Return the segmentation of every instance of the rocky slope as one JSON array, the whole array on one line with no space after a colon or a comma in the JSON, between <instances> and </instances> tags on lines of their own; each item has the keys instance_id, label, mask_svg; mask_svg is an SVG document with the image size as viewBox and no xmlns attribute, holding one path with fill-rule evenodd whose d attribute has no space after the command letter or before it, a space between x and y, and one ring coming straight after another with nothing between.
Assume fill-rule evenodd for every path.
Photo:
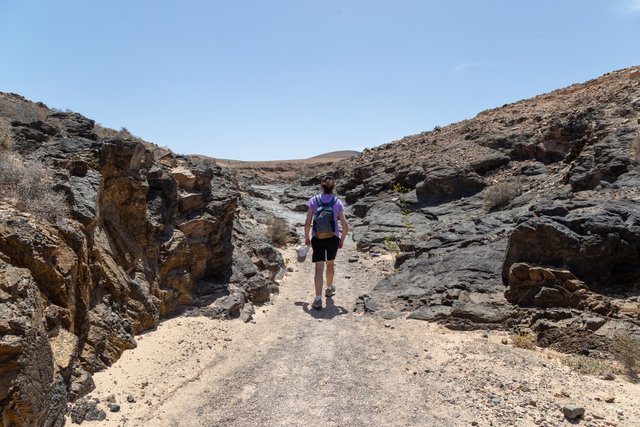
<instances>
[{"instance_id":1,"label":"rocky slope","mask_svg":"<svg viewBox=\"0 0 640 427\"><path fill-rule=\"evenodd\" d=\"M403 316L441 322L454 329L503 328L534 330L540 345L552 345L562 350L598 354L614 351L611 345L615 330L639 335L640 313L640 170L640 69L629 69L613 72L594 80L481 113L474 118L367 150L360 156L338 163L331 171L339 181L338 190L350 205L353 237L361 251L378 252L388 250L396 254L395 272L381 280L371 293L359 297L360 310L375 311L387 317ZM289 191L303 200L313 188L305 187ZM301 180L304 186L317 185L320 175ZM286 194L282 202L291 204L292 194Z\"/></svg>"},{"instance_id":2,"label":"rocky slope","mask_svg":"<svg viewBox=\"0 0 640 427\"><path fill-rule=\"evenodd\" d=\"M92 373L114 363L125 350L137 346L133 335L155 327L162 318L183 311L185 307L213 317L238 316L247 302L264 303L277 288L276 280L284 274L282 257L255 227L246 228L242 219L252 217L245 208L234 175L211 162L200 162L178 156L134 138L127 132L109 132L77 113L50 111L43 103L34 104L16 95L0 93L0 121L4 132L0 147L0 291L0 425L62 425L68 400L73 401L93 389Z\"/></svg>"}]
</instances>

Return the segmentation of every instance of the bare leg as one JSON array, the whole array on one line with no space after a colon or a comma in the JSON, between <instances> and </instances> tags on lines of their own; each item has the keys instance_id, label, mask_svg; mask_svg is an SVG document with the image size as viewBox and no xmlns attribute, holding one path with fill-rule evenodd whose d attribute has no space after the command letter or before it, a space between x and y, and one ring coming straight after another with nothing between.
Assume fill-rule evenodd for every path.
<instances>
[{"instance_id":1,"label":"bare leg","mask_svg":"<svg viewBox=\"0 0 640 427\"><path fill-rule=\"evenodd\" d=\"M328 288L332 287L334 278L334 261L332 260L326 262L327 266L326 273L326 280L327 288Z\"/></svg>"},{"instance_id":2,"label":"bare leg","mask_svg":"<svg viewBox=\"0 0 640 427\"><path fill-rule=\"evenodd\" d=\"M316 296L318 297L322 295L323 281L323 276L325 261L315 262L315 277L314 275L315 288Z\"/></svg>"}]
</instances>

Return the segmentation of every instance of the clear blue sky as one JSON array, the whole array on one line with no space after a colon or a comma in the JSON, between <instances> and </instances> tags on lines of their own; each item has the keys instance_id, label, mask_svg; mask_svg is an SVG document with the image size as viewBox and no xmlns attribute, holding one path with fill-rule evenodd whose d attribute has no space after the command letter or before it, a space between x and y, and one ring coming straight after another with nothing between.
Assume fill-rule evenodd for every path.
<instances>
[{"instance_id":1,"label":"clear blue sky","mask_svg":"<svg viewBox=\"0 0 640 427\"><path fill-rule=\"evenodd\" d=\"M219 0L203 1L123 0L96 1L78 0L0 0L0 91L15 92L53 107L75 110L111 128L127 127L132 133L181 153L197 153L223 158L251 160L303 158L329 151L347 149L359 150L474 116L480 111L596 77L606 72L640 64L640 0L449 0L445 1L413 0Z\"/></svg>"}]
</instances>

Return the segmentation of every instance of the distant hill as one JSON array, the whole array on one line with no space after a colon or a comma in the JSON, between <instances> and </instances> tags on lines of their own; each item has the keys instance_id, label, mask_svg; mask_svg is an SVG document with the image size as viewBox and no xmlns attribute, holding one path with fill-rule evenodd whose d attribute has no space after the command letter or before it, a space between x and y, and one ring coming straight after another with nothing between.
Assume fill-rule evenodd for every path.
<instances>
[{"instance_id":1,"label":"distant hill","mask_svg":"<svg viewBox=\"0 0 640 427\"><path fill-rule=\"evenodd\" d=\"M320 159L344 159L354 157L360 154L360 152L351 150L344 150L340 151L336 151L323 154L312 157L307 160Z\"/></svg>"},{"instance_id":2,"label":"distant hill","mask_svg":"<svg viewBox=\"0 0 640 427\"><path fill-rule=\"evenodd\" d=\"M354 157L360 154L360 152L353 150L343 150L341 151L335 151L318 155L304 159L292 159L270 160L264 160L250 161L229 159L213 158L197 154L188 155L187 157L197 158L201 160L208 159L214 159L219 164L230 167L249 166L271 166L279 164L284 164L301 163L305 164L310 163L331 163Z\"/></svg>"},{"instance_id":3,"label":"distant hill","mask_svg":"<svg viewBox=\"0 0 640 427\"><path fill-rule=\"evenodd\" d=\"M311 176L320 173L327 172L330 167L336 163L345 160L350 159L360 154L358 151L348 150L344 150L326 153L305 159L276 160L264 161L247 161L213 158L201 155L189 155L185 157L200 161L213 160L219 165L225 168L229 168L238 172L240 178L245 178L250 179L253 184L262 184L278 182L296 182L301 176Z\"/></svg>"}]
</instances>

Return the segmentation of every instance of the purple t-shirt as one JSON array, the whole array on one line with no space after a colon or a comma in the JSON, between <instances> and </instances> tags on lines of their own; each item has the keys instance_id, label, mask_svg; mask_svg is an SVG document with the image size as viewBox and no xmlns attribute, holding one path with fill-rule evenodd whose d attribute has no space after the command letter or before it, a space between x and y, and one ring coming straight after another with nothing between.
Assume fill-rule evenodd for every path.
<instances>
[{"instance_id":1,"label":"purple t-shirt","mask_svg":"<svg viewBox=\"0 0 640 427\"><path fill-rule=\"evenodd\" d=\"M336 225L335 235L340 238L339 221L339 214L345 209L342 203L336 196L336 201L333 206L333 211L334 221ZM311 210L314 215L318 207L316 196L315 197L310 198L307 205ZM323 194L320 196L323 204L329 203L335 196L334 194ZM313 230L312 235L313 237Z\"/></svg>"}]
</instances>

